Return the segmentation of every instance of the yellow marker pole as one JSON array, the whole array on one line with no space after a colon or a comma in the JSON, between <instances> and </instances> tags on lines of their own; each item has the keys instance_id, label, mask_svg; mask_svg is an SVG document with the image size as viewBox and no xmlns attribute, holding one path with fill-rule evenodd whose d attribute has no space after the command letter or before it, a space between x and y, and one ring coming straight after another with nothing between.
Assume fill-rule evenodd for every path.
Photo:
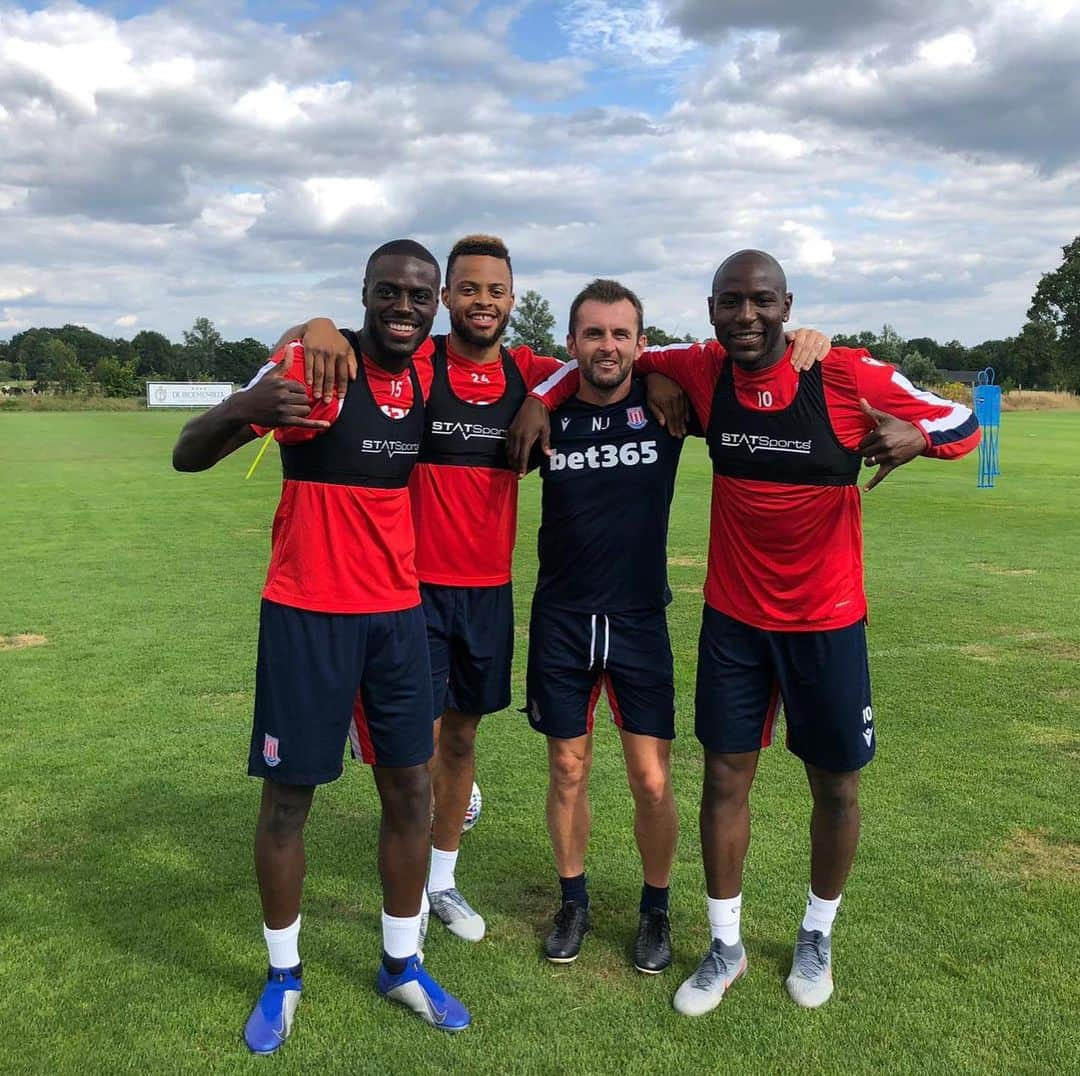
<instances>
[{"instance_id":1,"label":"yellow marker pole","mask_svg":"<svg viewBox=\"0 0 1080 1076\"><path fill-rule=\"evenodd\" d=\"M260 449L245 476L245 480L251 478L273 439L273 429L265 435Z\"/></svg>"}]
</instances>

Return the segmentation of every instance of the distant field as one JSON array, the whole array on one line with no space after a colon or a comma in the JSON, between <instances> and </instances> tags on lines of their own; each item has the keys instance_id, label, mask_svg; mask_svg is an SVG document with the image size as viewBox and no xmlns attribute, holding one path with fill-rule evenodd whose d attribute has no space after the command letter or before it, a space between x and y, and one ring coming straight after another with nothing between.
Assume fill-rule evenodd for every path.
<instances>
[{"instance_id":1,"label":"distant field","mask_svg":"<svg viewBox=\"0 0 1080 1076\"><path fill-rule=\"evenodd\" d=\"M1080 464L1080 414L1052 412L1005 415L998 488L977 491L975 458L950 465L918 460L865 498L878 757L864 778L864 838L835 933L836 996L822 1011L797 1011L781 985L806 891L808 798L801 766L778 745L764 755L754 798L754 836L746 874L744 924L751 969L714 1014L692 1021L673 1012L670 997L708 944L696 826L701 751L693 737L692 680L707 527L708 467L699 443L685 453L671 531L672 629L680 703L675 778L683 830L672 889L676 967L653 979L628 966L640 879L617 737L598 723L591 878L595 927L576 966L553 969L538 954L557 895L543 819L544 745L514 710L486 719L479 741L483 820L465 840L458 879L489 922L489 938L470 947L433 925L427 963L473 1009L474 1028L445 1039L374 995L380 899L374 869L376 802L369 775L357 766L317 797L311 821L303 944L307 986L293 1037L276 1060L249 1058L239 1034L266 967L249 849L258 789L245 775L257 609L279 476L272 457L245 483L252 447L204 476L172 473L168 454L185 414L0 414L4 564L0 606L0 685L5 743L0 754L0 1028L0 1072L575 1073L1069 1073L1080 1071ZM524 483L517 568L519 697L524 666L526 610L535 569L536 479Z\"/></svg>"}]
</instances>

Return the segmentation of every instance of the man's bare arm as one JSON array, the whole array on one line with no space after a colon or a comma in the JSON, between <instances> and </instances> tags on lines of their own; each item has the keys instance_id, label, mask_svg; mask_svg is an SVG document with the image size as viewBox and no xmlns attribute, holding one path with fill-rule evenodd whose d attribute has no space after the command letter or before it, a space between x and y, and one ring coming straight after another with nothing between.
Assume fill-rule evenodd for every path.
<instances>
[{"instance_id":1,"label":"man's bare arm","mask_svg":"<svg viewBox=\"0 0 1080 1076\"><path fill-rule=\"evenodd\" d=\"M301 426L320 430L330 427L327 421L309 419L311 404L304 386L282 375L291 358L287 352L283 359L248 388L240 390L210 410L192 419L185 425L173 450L172 461L175 469L185 472L194 472L208 469L257 436L251 426Z\"/></svg>"}]
</instances>

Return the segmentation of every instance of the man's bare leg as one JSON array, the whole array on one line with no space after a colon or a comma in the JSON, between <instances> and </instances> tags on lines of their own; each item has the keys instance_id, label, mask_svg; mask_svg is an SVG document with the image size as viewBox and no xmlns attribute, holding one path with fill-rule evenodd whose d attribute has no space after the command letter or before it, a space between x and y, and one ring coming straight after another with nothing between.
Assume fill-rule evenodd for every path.
<instances>
[{"instance_id":1,"label":"man's bare leg","mask_svg":"<svg viewBox=\"0 0 1080 1076\"><path fill-rule=\"evenodd\" d=\"M483 919L468 903L457 888L455 873L463 825L475 777L475 745L480 715L470 715L448 708L437 722L436 750L432 760L433 811L431 862L426 888L433 912L454 934L466 940L479 941L484 937L486 926Z\"/></svg>"},{"instance_id":2,"label":"man's bare leg","mask_svg":"<svg viewBox=\"0 0 1080 1076\"><path fill-rule=\"evenodd\" d=\"M547 824L560 881L561 905L555 919L555 927L545 941L544 950L546 958L557 963L567 963L577 959L582 939L589 928L585 860L591 824L591 814L588 793L588 779L592 761L592 734L566 739L548 737L549 779L547 798Z\"/></svg>"}]
</instances>

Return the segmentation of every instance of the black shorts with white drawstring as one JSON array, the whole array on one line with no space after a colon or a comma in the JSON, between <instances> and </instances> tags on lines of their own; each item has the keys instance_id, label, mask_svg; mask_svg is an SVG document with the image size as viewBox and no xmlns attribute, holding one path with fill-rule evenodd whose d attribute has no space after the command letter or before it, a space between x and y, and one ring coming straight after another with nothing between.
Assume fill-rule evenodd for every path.
<instances>
[{"instance_id":1,"label":"black shorts with white drawstring","mask_svg":"<svg viewBox=\"0 0 1080 1076\"><path fill-rule=\"evenodd\" d=\"M664 609L615 613L587 613L556 608L534 602L531 615L526 689L528 718L534 729L550 737L568 739L592 733L596 704L602 689L606 690L614 724L623 731L669 740L675 738L673 660Z\"/></svg>"}]
</instances>

